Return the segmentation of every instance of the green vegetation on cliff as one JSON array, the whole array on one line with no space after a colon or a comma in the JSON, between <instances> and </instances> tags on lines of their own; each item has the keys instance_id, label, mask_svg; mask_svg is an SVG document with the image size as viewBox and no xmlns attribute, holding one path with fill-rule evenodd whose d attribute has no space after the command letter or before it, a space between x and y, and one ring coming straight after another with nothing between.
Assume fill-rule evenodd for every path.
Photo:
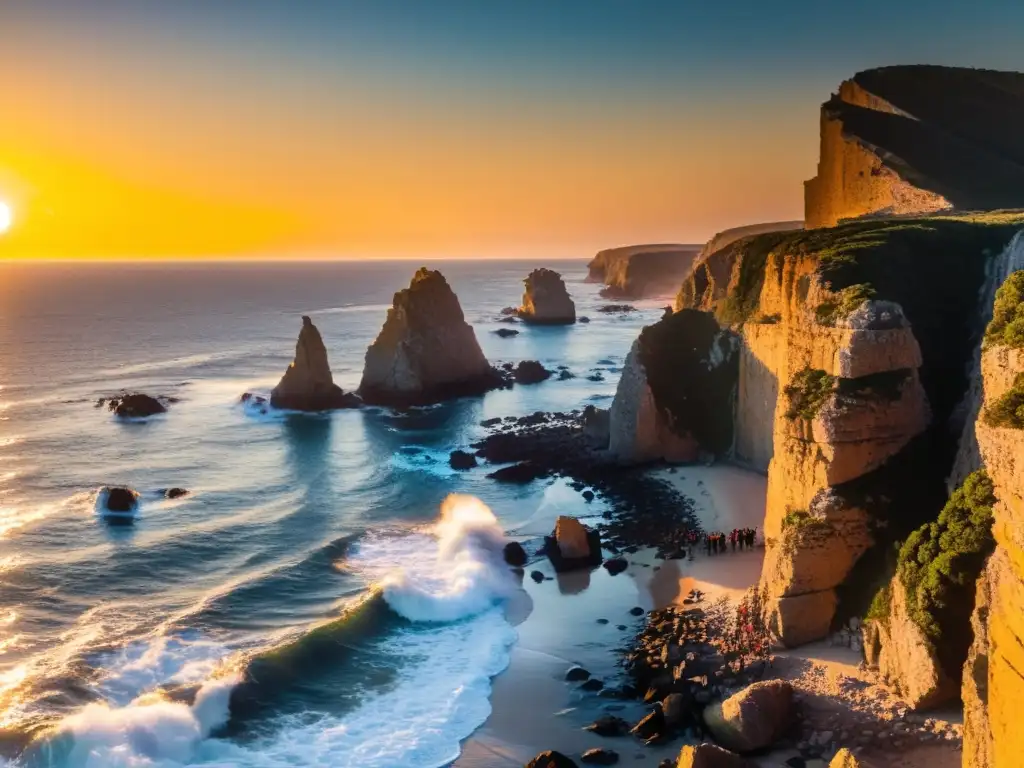
<instances>
[{"instance_id":1,"label":"green vegetation on cliff","mask_svg":"<svg viewBox=\"0 0 1024 768\"><path fill-rule=\"evenodd\" d=\"M1010 275L996 293L993 308L993 317L985 332L985 344L1004 345L1014 348L1024 347L1024 270L1019 270Z\"/></svg>"},{"instance_id":2,"label":"green vegetation on cliff","mask_svg":"<svg viewBox=\"0 0 1024 768\"><path fill-rule=\"evenodd\" d=\"M811 515L807 510L799 509L787 512L782 521L782 528L784 531L788 529L800 530L800 529L824 531L829 531L833 530L831 525L825 520Z\"/></svg>"},{"instance_id":3,"label":"green vegetation on cliff","mask_svg":"<svg viewBox=\"0 0 1024 768\"><path fill-rule=\"evenodd\" d=\"M768 259L781 243L785 243L787 233L773 232L744 239L733 245L729 250L739 254L738 273L736 282L717 308L715 313L720 322L727 325L740 324L748 320L757 309Z\"/></svg>"},{"instance_id":4,"label":"green vegetation on cliff","mask_svg":"<svg viewBox=\"0 0 1024 768\"><path fill-rule=\"evenodd\" d=\"M879 621L883 623L887 622L890 616L891 590L890 582L887 582L881 586L875 594L869 607L865 618L870 620Z\"/></svg>"},{"instance_id":5,"label":"green vegetation on cliff","mask_svg":"<svg viewBox=\"0 0 1024 768\"><path fill-rule=\"evenodd\" d=\"M796 374L790 384L784 388L784 393L788 400L789 406L785 414L788 419L795 419L799 418L813 420L834 391L836 379L823 370L806 368Z\"/></svg>"},{"instance_id":6,"label":"green vegetation on cliff","mask_svg":"<svg viewBox=\"0 0 1024 768\"><path fill-rule=\"evenodd\" d=\"M1024 429L1024 374L1017 374L1011 389L998 398L983 414L983 420L989 427L1000 427L1018 429Z\"/></svg>"},{"instance_id":7,"label":"green vegetation on cliff","mask_svg":"<svg viewBox=\"0 0 1024 768\"><path fill-rule=\"evenodd\" d=\"M835 300L822 303L816 309L816 320L823 325L833 326L840 320L844 319L857 309L866 301L874 298L876 291L868 284L863 283L850 286L839 291L836 295Z\"/></svg>"},{"instance_id":8,"label":"green vegetation on cliff","mask_svg":"<svg viewBox=\"0 0 1024 768\"><path fill-rule=\"evenodd\" d=\"M969 618L972 611L977 578L994 546L992 533L993 507L996 501L992 482L982 470L969 476L950 498L936 521L923 526L912 533L900 549L897 565L897 572L905 589L909 614L933 644L940 656L952 661L954 667L965 658L971 635Z\"/></svg>"}]
</instances>

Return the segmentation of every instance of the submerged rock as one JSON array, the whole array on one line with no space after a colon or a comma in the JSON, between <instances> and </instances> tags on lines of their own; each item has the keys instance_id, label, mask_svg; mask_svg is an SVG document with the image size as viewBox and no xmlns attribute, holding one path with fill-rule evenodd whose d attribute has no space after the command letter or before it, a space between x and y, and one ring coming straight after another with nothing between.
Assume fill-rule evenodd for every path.
<instances>
[{"instance_id":1,"label":"submerged rock","mask_svg":"<svg viewBox=\"0 0 1024 768\"><path fill-rule=\"evenodd\" d=\"M575 306L567 291L559 273L545 268L533 270L524 281L526 288L518 315L526 322L534 324L557 325L571 324L576 321Z\"/></svg>"},{"instance_id":2,"label":"submerged rock","mask_svg":"<svg viewBox=\"0 0 1024 768\"><path fill-rule=\"evenodd\" d=\"M128 393L106 401L109 410L119 417L124 418L143 418L167 412L167 407L157 399L142 393Z\"/></svg>"},{"instance_id":3,"label":"submerged rock","mask_svg":"<svg viewBox=\"0 0 1024 768\"><path fill-rule=\"evenodd\" d=\"M361 401L352 393L347 394L334 383L328 361L326 349L319 331L308 316L303 316L301 328L296 345L295 357L279 383L271 392L270 403L275 408L303 411L321 411L344 408L358 407Z\"/></svg>"},{"instance_id":4,"label":"submerged rock","mask_svg":"<svg viewBox=\"0 0 1024 768\"><path fill-rule=\"evenodd\" d=\"M491 332L503 338L508 338L513 337L519 335L519 331L514 329L508 328L499 328Z\"/></svg>"},{"instance_id":5,"label":"submerged rock","mask_svg":"<svg viewBox=\"0 0 1024 768\"><path fill-rule=\"evenodd\" d=\"M514 376L516 383L526 385L539 383L551 377L552 373L548 370L539 362L530 360L519 362L515 369Z\"/></svg>"},{"instance_id":6,"label":"submerged rock","mask_svg":"<svg viewBox=\"0 0 1024 768\"><path fill-rule=\"evenodd\" d=\"M711 705L705 709L703 715L705 723L718 742L729 749L742 753L756 751L770 746L781 737L790 726L795 716L792 685L788 682L773 680L753 684L722 702Z\"/></svg>"},{"instance_id":7,"label":"submerged rock","mask_svg":"<svg viewBox=\"0 0 1024 768\"><path fill-rule=\"evenodd\" d=\"M103 506L104 511L117 514L127 514L135 512L138 506L139 494L135 491L129 488L121 486L108 486L101 489L100 493L104 495Z\"/></svg>"},{"instance_id":8,"label":"submerged rock","mask_svg":"<svg viewBox=\"0 0 1024 768\"><path fill-rule=\"evenodd\" d=\"M186 496L190 493L187 489L176 487L165 489L162 492L165 497L169 499L174 499Z\"/></svg>"},{"instance_id":9,"label":"submerged rock","mask_svg":"<svg viewBox=\"0 0 1024 768\"><path fill-rule=\"evenodd\" d=\"M486 360L472 328L466 321L457 297L440 272L421 268L414 276L409 287L397 292L382 329L367 351L362 379L359 391L365 401L373 404L402 405L431 403L465 395L477 395L505 385L505 379Z\"/></svg>"},{"instance_id":10,"label":"submerged rock","mask_svg":"<svg viewBox=\"0 0 1024 768\"><path fill-rule=\"evenodd\" d=\"M450 453L449 460L449 464L452 469L459 470L466 470L474 468L479 465L475 454L460 450L455 450Z\"/></svg>"}]
</instances>

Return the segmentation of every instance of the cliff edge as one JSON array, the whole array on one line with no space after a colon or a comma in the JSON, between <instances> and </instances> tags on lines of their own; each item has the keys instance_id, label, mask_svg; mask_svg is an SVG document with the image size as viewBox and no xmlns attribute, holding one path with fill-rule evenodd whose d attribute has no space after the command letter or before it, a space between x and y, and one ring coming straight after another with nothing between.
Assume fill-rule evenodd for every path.
<instances>
[{"instance_id":1,"label":"cliff edge","mask_svg":"<svg viewBox=\"0 0 1024 768\"><path fill-rule=\"evenodd\" d=\"M689 273L702 246L660 244L630 246L601 250L588 264L588 282L602 282L606 285L601 294L607 298L636 299L672 295L677 289L680 283Z\"/></svg>"}]
</instances>

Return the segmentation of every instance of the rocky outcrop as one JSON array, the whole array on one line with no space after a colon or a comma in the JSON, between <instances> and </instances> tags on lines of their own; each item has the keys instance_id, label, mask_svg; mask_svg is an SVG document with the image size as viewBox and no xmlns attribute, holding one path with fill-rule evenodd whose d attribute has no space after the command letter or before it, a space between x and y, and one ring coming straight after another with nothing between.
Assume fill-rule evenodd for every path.
<instances>
[{"instance_id":1,"label":"rocky outcrop","mask_svg":"<svg viewBox=\"0 0 1024 768\"><path fill-rule=\"evenodd\" d=\"M820 155L817 176L805 183L805 219L807 228L832 226L845 219L871 215L919 214L954 209L977 211L1024 206L1024 138L1008 127L1024 121L1024 74L932 66L896 66L865 71L842 83L837 94L822 106Z\"/></svg>"},{"instance_id":2,"label":"rocky outcrop","mask_svg":"<svg viewBox=\"0 0 1024 768\"><path fill-rule=\"evenodd\" d=\"M763 749L775 743L792 724L795 713L792 685L786 681L773 680L753 684L721 702L712 704L705 709L703 715L704 721L718 743L734 752L747 753Z\"/></svg>"},{"instance_id":3,"label":"rocky outcrop","mask_svg":"<svg viewBox=\"0 0 1024 768\"><path fill-rule=\"evenodd\" d=\"M736 381L737 361L733 336L720 328L716 320L707 313L685 310L667 317L643 330L628 354L610 411L609 422L609 450L619 463L633 464L659 460L674 462L695 461L702 450L716 455L727 453L732 443L732 399Z\"/></svg>"},{"instance_id":4,"label":"rocky outcrop","mask_svg":"<svg viewBox=\"0 0 1024 768\"><path fill-rule=\"evenodd\" d=\"M603 282L606 286L601 295L611 298L628 298L633 299L672 295L689 273L700 250L700 246L659 244L621 247L601 251L588 263L588 282Z\"/></svg>"},{"instance_id":5,"label":"rocky outcrop","mask_svg":"<svg viewBox=\"0 0 1024 768\"><path fill-rule=\"evenodd\" d=\"M910 227L883 221L860 221L829 230L777 232L741 239L712 254L697 267L678 293L676 309L708 311L739 336L738 375L732 427L732 459L769 474L764 530L766 547L762 578L769 624L782 644L794 645L826 636L837 612L844 616L863 615L892 546L923 522L936 519L947 497L945 482L956 452L954 413L968 389L967 369L978 329L964 319L975 316L989 258L1003 251L1024 219L980 216L960 220L916 219ZM680 380L703 371L681 364L676 371Z\"/></svg>"},{"instance_id":6,"label":"rocky outcrop","mask_svg":"<svg viewBox=\"0 0 1024 768\"><path fill-rule=\"evenodd\" d=\"M278 384L271 392L270 402L274 408L313 412L344 408L359 407L360 399L352 393L346 394L338 385L334 384L325 346L319 331L308 316L302 316L302 325L296 345L295 357Z\"/></svg>"},{"instance_id":7,"label":"rocky outcrop","mask_svg":"<svg viewBox=\"0 0 1024 768\"><path fill-rule=\"evenodd\" d=\"M137 492L129 488L121 486L105 486L98 492L97 503L98 510L105 516L111 517L131 517L137 512L140 497Z\"/></svg>"},{"instance_id":8,"label":"rocky outcrop","mask_svg":"<svg viewBox=\"0 0 1024 768\"><path fill-rule=\"evenodd\" d=\"M574 517L559 516L552 536L545 537L545 550L556 571L561 572L586 567L598 567L602 561L600 532L587 528Z\"/></svg>"},{"instance_id":9,"label":"rocky outcrop","mask_svg":"<svg viewBox=\"0 0 1024 768\"><path fill-rule=\"evenodd\" d=\"M397 292L382 329L367 351L359 392L365 402L376 404L399 405L424 404L467 395L477 395L504 385L504 379L486 360L471 326L466 322L458 299L440 272L421 267L414 276L409 287Z\"/></svg>"},{"instance_id":10,"label":"rocky outcrop","mask_svg":"<svg viewBox=\"0 0 1024 768\"><path fill-rule=\"evenodd\" d=\"M146 418L166 412L166 406L158 399L143 393L127 393L116 397L111 398L106 401L108 409L118 417L130 419Z\"/></svg>"},{"instance_id":11,"label":"rocky outcrop","mask_svg":"<svg viewBox=\"0 0 1024 768\"><path fill-rule=\"evenodd\" d=\"M906 588L897 575L888 591L888 608L886 617L866 621L863 626L865 659L868 666L876 669L883 682L892 687L913 710L931 708L957 698L958 682L949 676L944 669L932 644L910 616L906 600Z\"/></svg>"},{"instance_id":12,"label":"rocky outcrop","mask_svg":"<svg viewBox=\"0 0 1024 768\"><path fill-rule=\"evenodd\" d=\"M542 268L532 271L524 281L525 289L521 305L518 310L518 316L527 323L545 325L562 325L575 323L576 317L575 306L567 291L562 277L556 272L549 269Z\"/></svg>"},{"instance_id":13,"label":"rocky outcrop","mask_svg":"<svg viewBox=\"0 0 1024 768\"><path fill-rule=\"evenodd\" d=\"M698 745L686 745L681 750L676 763L676 768L752 768L755 764L731 752L715 745L706 743Z\"/></svg>"}]
</instances>

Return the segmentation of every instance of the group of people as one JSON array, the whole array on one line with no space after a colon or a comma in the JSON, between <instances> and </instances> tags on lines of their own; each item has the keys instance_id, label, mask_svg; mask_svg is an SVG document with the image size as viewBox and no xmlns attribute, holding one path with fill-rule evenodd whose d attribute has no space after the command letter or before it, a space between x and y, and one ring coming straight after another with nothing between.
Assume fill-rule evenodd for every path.
<instances>
[{"instance_id":1,"label":"group of people","mask_svg":"<svg viewBox=\"0 0 1024 768\"><path fill-rule=\"evenodd\" d=\"M703 541L704 548L708 555L727 552L730 547L734 553L738 548L741 552L745 547L751 549L755 546L756 528L736 528L727 534L722 532L716 532L705 534Z\"/></svg>"}]
</instances>

